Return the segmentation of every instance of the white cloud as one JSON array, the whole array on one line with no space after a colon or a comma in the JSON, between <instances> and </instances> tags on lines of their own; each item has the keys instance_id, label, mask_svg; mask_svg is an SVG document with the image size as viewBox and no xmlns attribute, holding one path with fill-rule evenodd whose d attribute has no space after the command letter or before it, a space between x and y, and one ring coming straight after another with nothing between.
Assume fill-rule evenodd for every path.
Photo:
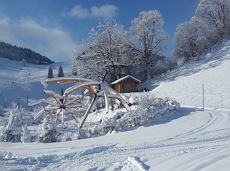
<instances>
[{"instance_id":1,"label":"white cloud","mask_svg":"<svg viewBox=\"0 0 230 171\"><path fill-rule=\"evenodd\" d=\"M112 18L116 16L117 14L117 7L113 5L107 4L108 5L97 6L93 6L89 8L86 8L81 5L76 5L66 14L69 16L73 18L81 19L86 18L94 18L98 17L105 18Z\"/></svg>"},{"instance_id":2,"label":"white cloud","mask_svg":"<svg viewBox=\"0 0 230 171\"><path fill-rule=\"evenodd\" d=\"M78 18L87 18L90 14L89 10L88 9L81 6L81 5L78 5L74 6L68 14L70 15L68 16L75 18L75 17Z\"/></svg>"},{"instance_id":3,"label":"white cloud","mask_svg":"<svg viewBox=\"0 0 230 171\"><path fill-rule=\"evenodd\" d=\"M68 33L58 28L52 28L43 26L35 21L30 19L23 19L19 21L13 21L7 18L0 18L0 41L2 41L10 43L19 46L30 48L54 60L66 60L66 56L67 57L71 57L71 56L73 52L74 45L74 41L73 41ZM60 58L62 57L65 58L65 59Z\"/></svg>"}]
</instances>

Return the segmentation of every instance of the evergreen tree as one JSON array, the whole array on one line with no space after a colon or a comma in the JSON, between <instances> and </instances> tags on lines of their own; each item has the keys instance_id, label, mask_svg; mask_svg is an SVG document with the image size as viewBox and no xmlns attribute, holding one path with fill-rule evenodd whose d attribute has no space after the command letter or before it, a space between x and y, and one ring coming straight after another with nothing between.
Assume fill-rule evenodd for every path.
<instances>
[{"instance_id":1,"label":"evergreen tree","mask_svg":"<svg viewBox=\"0 0 230 171\"><path fill-rule=\"evenodd\" d=\"M61 65L58 70L58 77L64 77L64 73Z\"/></svg>"},{"instance_id":2,"label":"evergreen tree","mask_svg":"<svg viewBox=\"0 0 230 171\"><path fill-rule=\"evenodd\" d=\"M53 70L51 66L50 65L48 72L48 78L53 78Z\"/></svg>"}]
</instances>

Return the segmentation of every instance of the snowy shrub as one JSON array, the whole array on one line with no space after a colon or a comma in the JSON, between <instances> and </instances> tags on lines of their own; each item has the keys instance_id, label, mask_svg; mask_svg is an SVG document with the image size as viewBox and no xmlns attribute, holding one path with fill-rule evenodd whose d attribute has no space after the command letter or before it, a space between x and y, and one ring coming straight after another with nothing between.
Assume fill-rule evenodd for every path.
<instances>
[{"instance_id":1,"label":"snowy shrub","mask_svg":"<svg viewBox=\"0 0 230 171\"><path fill-rule=\"evenodd\" d=\"M123 131L134 127L143 125L149 121L153 121L153 120L161 117L166 114L176 110L180 108L180 106L178 102L172 99L168 98L160 99L162 98L156 98L152 96L148 95L145 95L138 100L138 105L132 110L128 112L117 112L114 116L110 118L106 118L99 123L94 125L93 127L87 127L83 129L80 129L77 137L80 138L84 138L98 136L113 132L114 131Z\"/></svg>"},{"instance_id":2,"label":"snowy shrub","mask_svg":"<svg viewBox=\"0 0 230 171\"><path fill-rule=\"evenodd\" d=\"M59 140L60 133L58 132L56 128L56 124L48 117L47 117L45 118L44 118L42 126L42 131L40 135L39 136L39 141L45 143L58 142Z\"/></svg>"},{"instance_id":3,"label":"snowy shrub","mask_svg":"<svg viewBox=\"0 0 230 171\"><path fill-rule=\"evenodd\" d=\"M72 137L72 134L68 132L66 132L61 135L59 135L59 138L61 142L70 141L72 140L71 135Z\"/></svg>"},{"instance_id":4,"label":"snowy shrub","mask_svg":"<svg viewBox=\"0 0 230 171\"><path fill-rule=\"evenodd\" d=\"M0 116L3 116L4 111L2 110L4 109L0 108Z\"/></svg>"},{"instance_id":5,"label":"snowy shrub","mask_svg":"<svg viewBox=\"0 0 230 171\"><path fill-rule=\"evenodd\" d=\"M134 105L136 105L138 102L138 97L129 97L128 100L125 100L129 102L129 104Z\"/></svg>"},{"instance_id":6,"label":"snowy shrub","mask_svg":"<svg viewBox=\"0 0 230 171\"><path fill-rule=\"evenodd\" d=\"M20 142L21 138L21 133L22 121L21 117L19 113L15 113L11 111L9 116L7 125L5 127L0 134L0 141L7 142Z\"/></svg>"},{"instance_id":7,"label":"snowy shrub","mask_svg":"<svg viewBox=\"0 0 230 171\"><path fill-rule=\"evenodd\" d=\"M31 142L31 136L29 130L27 129L27 125L23 125L22 127L22 131L21 142L26 143L27 142Z\"/></svg>"},{"instance_id":8,"label":"snowy shrub","mask_svg":"<svg viewBox=\"0 0 230 171\"><path fill-rule=\"evenodd\" d=\"M150 96L148 93L147 95L143 96L139 99L139 103L138 108L137 110L145 112L154 111L166 108L166 109L170 111L175 109L179 108L179 103L174 100L171 99L167 97L163 99L161 98L155 98L154 96Z\"/></svg>"},{"instance_id":9,"label":"snowy shrub","mask_svg":"<svg viewBox=\"0 0 230 171\"><path fill-rule=\"evenodd\" d=\"M183 57L179 58L176 60L177 67L178 66L182 66L184 64L185 60L185 58Z\"/></svg>"}]
</instances>

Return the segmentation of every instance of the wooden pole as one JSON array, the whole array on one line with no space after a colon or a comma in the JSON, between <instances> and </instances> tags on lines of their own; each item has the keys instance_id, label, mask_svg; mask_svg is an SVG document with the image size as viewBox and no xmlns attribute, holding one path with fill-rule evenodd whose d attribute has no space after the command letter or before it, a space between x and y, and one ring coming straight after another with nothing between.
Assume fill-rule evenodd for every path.
<instances>
[{"instance_id":1,"label":"wooden pole","mask_svg":"<svg viewBox=\"0 0 230 171\"><path fill-rule=\"evenodd\" d=\"M81 123L79 128L83 128L82 127L88 115L89 114L92 107L97 97L97 95L95 95L87 110L85 113L84 117Z\"/></svg>"},{"instance_id":2,"label":"wooden pole","mask_svg":"<svg viewBox=\"0 0 230 171\"><path fill-rule=\"evenodd\" d=\"M204 91L204 84L202 84L202 106L203 112L205 110L205 106L204 101L205 101L204 96L205 96Z\"/></svg>"}]
</instances>

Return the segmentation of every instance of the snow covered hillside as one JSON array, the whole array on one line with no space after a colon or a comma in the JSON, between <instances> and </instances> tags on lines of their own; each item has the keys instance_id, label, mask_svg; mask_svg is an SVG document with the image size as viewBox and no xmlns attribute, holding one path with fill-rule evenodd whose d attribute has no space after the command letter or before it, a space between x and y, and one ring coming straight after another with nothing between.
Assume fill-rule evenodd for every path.
<instances>
[{"instance_id":1,"label":"snow covered hillside","mask_svg":"<svg viewBox=\"0 0 230 171\"><path fill-rule=\"evenodd\" d=\"M43 98L43 91L46 85L44 85L44 81L47 77L48 69L49 66L45 65L36 65L25 63L27 64L25 64L21 62L9 60L4 58L0 58L0 98L1 96L0 106L4 105L6 106L13 102L16 102L17 98L26 99L28 94L28 98L32 99L36 99ZM57 75L59 65L64 65L64 72L67 74L71 73L71 66L61 63L53 63L52 66L54 71L54 77L58 76Z\"/></svg>"},{"instance_id":2,"label":"snow covered hillside","mask_svg":"<svg viewBox=\"0 0 230 171\"><path fill-rule=\"evenodd\" d=\"M192 62L185 65L172 72L168 75L156 80L152 80L152 82L147 84L150 87L156 87L152 92L155 96L159 97L163 97L167 96L175 99L183 105L187 105L191 106L202 107L202 84L204 84L205 103L205 107L210 108L230 108L230 46L230 42L226 42L221 46L217 47L211 52L204 56L203 55L203 60L199 61Z\"/></svg>"},{"instance_id":3,"label":"snow covered hillside","mask_svg":"<svg viewBox=\"0 0 230 171\"><path fill-rule=\"evenodd\" d=\"M139 127L131 131L109 133L105 136L93 138L64 142L48 144L36 143L0 143L0 162L1 170L106 170L141 171L145 170L162 171L195 171L199 170L206 171L229 171L230 153L230 59L230 41L209 52L204 60L191 62L170 73L169 75L147 83L149 87L157 87L149 93L164 97L168 96L174 98L184 106L176 113L167 115L157 119L151 124ZM202 111L194 107L202 107L202 84L205 84L205 105L207 110ZM141 93L137 93L136 96L141 96Z\"/></svg>"}]
</instances>

